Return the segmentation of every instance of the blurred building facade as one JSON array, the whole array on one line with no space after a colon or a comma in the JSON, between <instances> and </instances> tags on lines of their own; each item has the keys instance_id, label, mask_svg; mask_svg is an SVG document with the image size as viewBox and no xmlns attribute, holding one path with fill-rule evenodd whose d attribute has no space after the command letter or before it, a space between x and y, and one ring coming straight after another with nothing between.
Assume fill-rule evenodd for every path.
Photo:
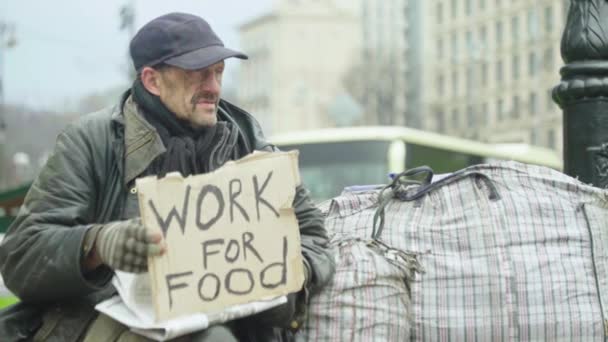
<instances>
[{"instance_id":1,"label":"blurred building facade","mask_svg":"<svg viewBox=\"0 0 608 342\"><path fill-rule=\"evenodd\" d=\"M420 50L424 55L422 59L427 65L417 70L423 74L418 78L408 78L408 95L413 96L412 90L423 89L416 95L422 101L415 110L423 129L489 142L512 143L529 143L562 151L561 111L552 101L551 90L559 81L559 70L563 64L561 60L559 47L568 9L568 1L542 0L435 0L425 2L427 7L417 9L423 20L429 20L421 26L427 34L421 41L411 41L410 48Z\"/></svg>"},{"instance_id":2,"label":"blurred building facade","mask_svg":"<svg viewBox=\"0 0 608 342\"><path fill-rule=\"evenodd\" d=\"M410 60L406 54L407 44L405 36L408 32L408 19L404 14L406 10L407 0L360 0L357 10L361 19L360 26L362 37L362 50L355 67L347 82L350 86L358 86L359 88L352 91L363 106L365 111L365 115L362 123L370 125L406 125L406 119L406 74L407 64Z\"/></svg>"},{"instance_id":3,"label":"blurred building facade","mask_svg":"<svg viewBox=\"0 0 608 342\"><path fill-rule=\"evenodd\" d=\"M256 115L270 133L342 125L401 125L493 143L527 143L562 150L562 131L561 110L552 101L551 90L559 81L559 70L562 64L559 47L569 5L569 0L277 0L275 9L270 13L244 24L240 29L242 46L252 59L242 64L239 82L238 102ZM362 116L340 121L329 110L337 103L358 104L362 109Z\"/></svg>"},{"instance_id":4,"label":"blurred building facade","mask_svg":"<svg viewBox=\"0 0 608 342\"><path fill-rule=\"evenodd\" d=\"M279 1L271 12L244 24L240 28L241 48L249 55L250 59L242 63L239 76L238 103L256 115L267 134L335 126L336 123L329 114L329 109L336 100L346 92L343 82L346 73L351 69L354 58L360 50L361 38L357 29L360 22L355 10L345 1L295 1Z\"/></svg>"},{"instance_id":5,"label":"blurred building facade","mask_svg":"<svg viewBox=\"0 0 608 342\"><path fill-rule=\"evenodd\" d=\"M403 16L407 24L404 35L406 51L405 49L406 68L404 76L405 88L403 95L407 104L405 115L406 126L420 129L425 126L423 120L427 117L429 98L432 94L427 90L432 86L430 77L434 72L436 66L433 60L435 54L433 51L433 41L437 28L430 16L433 1L406 0L404 14Z\"/></svg>"}]
</instances>

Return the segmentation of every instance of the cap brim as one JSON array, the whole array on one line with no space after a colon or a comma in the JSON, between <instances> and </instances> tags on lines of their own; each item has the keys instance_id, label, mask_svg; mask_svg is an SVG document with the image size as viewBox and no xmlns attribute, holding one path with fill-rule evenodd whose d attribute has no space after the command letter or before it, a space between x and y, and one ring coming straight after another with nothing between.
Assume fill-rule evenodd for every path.
<instances>
[{"instance_id":1,"label":"cap brim","mask_svg":"<svg viewBox=\"0 0 608 342\"><path fill-rule=\"evenodd\" d=\"M240 52L229 49L219 45L213 45L188 52L184 54L165 60L164 63L184 69L189 70L195 70L205 68L228 58L234 57L242 59L248 59L248 56Z\"/></svg>"}]
</instances>

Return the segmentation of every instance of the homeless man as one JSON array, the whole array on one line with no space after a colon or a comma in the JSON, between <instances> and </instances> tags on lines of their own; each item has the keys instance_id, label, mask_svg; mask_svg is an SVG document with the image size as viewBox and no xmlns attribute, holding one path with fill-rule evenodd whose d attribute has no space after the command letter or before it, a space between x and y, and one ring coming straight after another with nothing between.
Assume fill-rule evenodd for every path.
<instances>
[{"instance_id":1,"label":"homeless man","mask_svg":"<svg viewBox=\"0 0 608 342\"><path fill-rule=\"evenodd\" d=\"M130 90L125 92L116 106L83 117L59 134L53 153L30 189L20 213L8 231L0 248L0 269L8 288L22 301L0 313L0 335L12 340L74 341L146 341L121 324L94 310L94 305L116 293L110 282L114 270L146 272L148 257L162 254L166 247L160 235L147 232L140 221L135 186L135 178L153 175L161 177L170 172L179 172L184 176L211 172L226 162L240 158L256 150L273 151L274 147L265 141L258 123L251 115L220 97L224 60L231 57L246 59L244 54L226 48L205 20L197 16L183 13L171 13L154 19L141 28L130 43L130 54L138 75ZM301 322L308 295L323 286L331 277L334 265L327 248L328 243L321 213L312 203L305 188L298 186L293 204L299 224L306 281L300 292L289 295L287 303L262 313L214 327L184 338L193 341L277 341L289 339Z\"/></svg>"}]
</instances>

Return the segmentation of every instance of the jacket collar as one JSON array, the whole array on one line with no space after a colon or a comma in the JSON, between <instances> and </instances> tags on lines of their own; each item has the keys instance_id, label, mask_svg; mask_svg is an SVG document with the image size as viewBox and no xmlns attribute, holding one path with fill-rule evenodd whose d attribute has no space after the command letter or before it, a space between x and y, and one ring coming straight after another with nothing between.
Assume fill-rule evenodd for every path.
<instances>
[{"instance_id":1,"label":"jacket collar","mask_svg":"<svg viewBox=\"0 0 608 342\"><path fill-rule=\"evenodd\" d=\"M113 116L113 121L122 126L124 146L123 150L124 162L124 183L128 184L136 178L160 155L166 150L158 133L144 118L138 105L134 102L129 89L122 97L120 105L116 107Z\"/></svg>"}]
</instances>

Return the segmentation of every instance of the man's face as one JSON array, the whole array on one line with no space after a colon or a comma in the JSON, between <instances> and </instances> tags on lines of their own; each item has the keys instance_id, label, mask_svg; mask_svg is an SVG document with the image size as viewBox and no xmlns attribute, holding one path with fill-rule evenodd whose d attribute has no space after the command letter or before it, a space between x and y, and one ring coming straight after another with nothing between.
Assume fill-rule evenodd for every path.
<instances>
[{"instance_id":1,"label":"man's face","mask_svg":"<svg viewBox=\"0 0 608 342\"><path fill-rule=\"evenodd\" d=\"M180 119L190 122L191 125L196 128L214 126L217 122L217 114L220 97L222 77L224 69L224 61L215 64L205 68L197 70L186 70L171 66L161 69L160 74L160 81L158 87L160 92L159 96L162 102Z\"/></svg>"}]
</instances>

